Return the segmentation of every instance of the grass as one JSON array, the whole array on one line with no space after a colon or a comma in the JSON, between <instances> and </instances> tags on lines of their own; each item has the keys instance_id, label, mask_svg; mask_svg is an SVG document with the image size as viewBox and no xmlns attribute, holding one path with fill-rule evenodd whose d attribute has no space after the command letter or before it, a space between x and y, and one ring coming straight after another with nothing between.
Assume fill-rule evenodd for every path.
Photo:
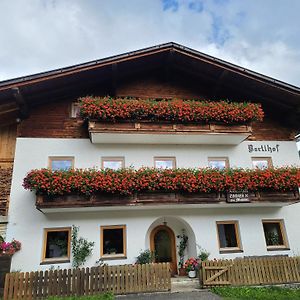
<instances>
[{"instance_id":1,"label":"grass","mask_svg":"<svg viewBox=\"0 0 300 300\"><path fill-rule=\"evenodd\" d=\"M300 289L293 288L275 287L215 287L210 290L216 294L227 300L285 300L300 299Z\"/></svg>"},{"instance_id":2,"label":"grass","mask_svg":"<svg viewBox=\"0 0 300 300\"><path fill-rule=\"evenodd\" d=\"M104 293L106 294L102 294L90 296L84 296L78 297L74 296L68 297L50 297L46 299L48 300L111 300L115 299L113 295L114 294L108 293Z\"/></svg>"}]
</instances>

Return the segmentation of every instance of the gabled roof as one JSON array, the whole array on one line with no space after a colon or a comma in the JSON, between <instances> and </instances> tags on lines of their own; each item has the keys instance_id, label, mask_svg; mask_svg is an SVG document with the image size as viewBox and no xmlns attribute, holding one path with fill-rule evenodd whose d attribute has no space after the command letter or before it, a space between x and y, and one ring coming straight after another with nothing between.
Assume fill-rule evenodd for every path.
<instances>
[{"instance_id":1,"label":"gabled roof","mask_svg":"<svg viewBox=\"0 0 300 300\"><path fill-rule=\"evenodd\" d=\"M101 67L108 64L112 64L134 59L138 57L156 54L157 53L173 50L186 55L191 55L195 58L210 63L217 65L221 67L254 79L261 80L271 85L275 85L281 88L286 89L300 93L300 87L295 86L251 70L225 61L217 58L173 42L166 43L141 49L140 50L132 51L126 53L92 61L71 66L21 77L3 81L0 82L0 91L9 88L31 84L38 81L48 80L59 77L65 76L76 73Z\"/></svg>"},{"instance_id":2,"label":"gabled roof","mask_svg":"<svg viewBox=\"0 0 300 300\"><path fill-rule=\"evenodd\" d=\"M300 115L300 88L216 58L178 44L171 42L102 59L37 74L17 78L0 82L0 114L8 113L16 109L17 115L26 116L30 107L41 104L54 98L58 101L67 97L75 97L83 93L89 94L90 88L101 85L108 87L108 92L113 91L117 81L142 72L160 69L166 71L166 73L179 72L188 76L195 81L202 82L211 89L211 97L215 98L220 97L236 98L242 100L254 100L259 102L263 101L286 113L291 113L291 119L296 120Z\"/></svg>"}]
</instances>

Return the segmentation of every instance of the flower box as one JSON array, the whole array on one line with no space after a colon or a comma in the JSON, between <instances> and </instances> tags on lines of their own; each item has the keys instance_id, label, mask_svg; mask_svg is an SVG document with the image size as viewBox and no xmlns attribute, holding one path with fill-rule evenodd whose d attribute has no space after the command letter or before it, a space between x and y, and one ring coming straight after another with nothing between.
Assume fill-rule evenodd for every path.
<instances>
[{"instance_id":1,"label":"flower box","mask_svg":"<svg viewBox=\"0 0 300 300\"><path fill-rule=\"evenodd\" d=\"M79 99L80 114L82 118L92 120L118 122L122 120L133 120L137 121L141 120L160 121L168 121L176 123L203 123L220 122L226 124L237 124L250 123L254 121L262 121L264 114L260 104L223 101L191 100L171 99L162 100L152 99L127 99L122 98L116 99L109 97L94 97L88 96Z\"/></svg>"},{"instance_id":2,"label":"flower box","mask_svg":"<svg viewBox=\"0 0 300 300\"><path fill-rule=\"evenodd\" d=\"M296 190L290 191L284 191L280 192L272 190L268 191L259 191L255 192L251 198L252 203L253 202L257 201L274 202L281 202L285 201L287 202L291 202L295 201L295 202L299 201L299 191L295 189Z\"/></svg>"},{"instance_id":3,"label":"flower box","mask_svg":"<svg viewBox=\"0 0 300 300\"><path fill-rule=\"evenodd\" d=\"M227 101L222 101L216 102L212 101L186 100L175 99L171 100L139 99L115 99L108 97L85 97L80 99L79 104L81 117L88 120L88 124L89 135L92 143L117 143L168 144L238 144L252 134L251 122L262 121L264 114L260 104L250 103L235 103ZM132 134L129 140L126 134ZM165 136L161 140L161 135Z\"/></svg>"},{"instance_id":4,"label":"flower box","mask_svg":"<svg viewBox=\"0 0 300 300\"><path fill-rule=\"evenodd\" d=\"M210 192L208 193L180 193L178 197L179 198L179 202L188 203L210 203L210 204L214 203L225 202L226 200L224 193L218 192Z\"/></svg>"},{"instance_id":5,"label":"flower box","mask_svg":"<svg viewBox=\"0 0 300 300\"><path fill-rule=\"evenodd\" d=\"M117 171L109 170L86 170L52 171L48 169L36 170L31 171L24 179L24 188L34 191L38 195L36 204L38 208L43 207L102 206L113 205L136 205L157 203L164 204L170 203L175 204L213 204L223 203L231 206L235 203L226 203L226 191L236 191L249 190L249 203L256 202L262 203L273 202L279 204L299 202L300 168L286 167L277 169L253 170L231 169L222 171L214 169L159 169L143 168L138 170L128 169L122 169Z\"/></svg>"}]
</instances>

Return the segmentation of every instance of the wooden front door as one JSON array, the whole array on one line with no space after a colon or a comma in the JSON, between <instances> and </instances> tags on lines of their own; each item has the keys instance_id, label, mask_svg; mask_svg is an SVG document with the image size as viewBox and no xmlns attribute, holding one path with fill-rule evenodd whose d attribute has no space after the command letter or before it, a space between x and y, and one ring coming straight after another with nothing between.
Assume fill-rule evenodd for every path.
<instances>
[{"instance_id":1,"label":"wooden front door","mask_svg":"<svg viewBox=\"0 0 300 300\"><path fill-rule=\"evenodd\" d=\"M175 237L174 233L167 225L161 225L154 228L151 233L150 238L150 243L151 251L155 251L155 262L169 262L171 267L171 271L172 275L177 274L177 269L176 248Z\"/></svg>"}]
</instances>

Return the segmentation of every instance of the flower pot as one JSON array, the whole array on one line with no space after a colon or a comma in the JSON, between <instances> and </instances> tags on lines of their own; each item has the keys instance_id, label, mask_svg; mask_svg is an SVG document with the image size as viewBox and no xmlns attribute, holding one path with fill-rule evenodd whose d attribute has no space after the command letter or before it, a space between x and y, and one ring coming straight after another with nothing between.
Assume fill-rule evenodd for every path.
<instances>
[{"instance_id":1,"label":"flower pot","mask_svg":"<svg viewBox=\"0 0 300 300\"><path fill-rule=\"evenodd\" d=\"M179 276L186 276L186 269L184 268L179 268Z\"/></svg>"},{"instance_id":2,"label":"flower pot","mask_svg":"<svg viewBox=\"0 0 300 300\"><path fill-rule=\"evenodd\" d=\"M188 277L191 278L195 278L196 276L196 270L192 270L188 272Z\"/></svg>"}]
</instances>

